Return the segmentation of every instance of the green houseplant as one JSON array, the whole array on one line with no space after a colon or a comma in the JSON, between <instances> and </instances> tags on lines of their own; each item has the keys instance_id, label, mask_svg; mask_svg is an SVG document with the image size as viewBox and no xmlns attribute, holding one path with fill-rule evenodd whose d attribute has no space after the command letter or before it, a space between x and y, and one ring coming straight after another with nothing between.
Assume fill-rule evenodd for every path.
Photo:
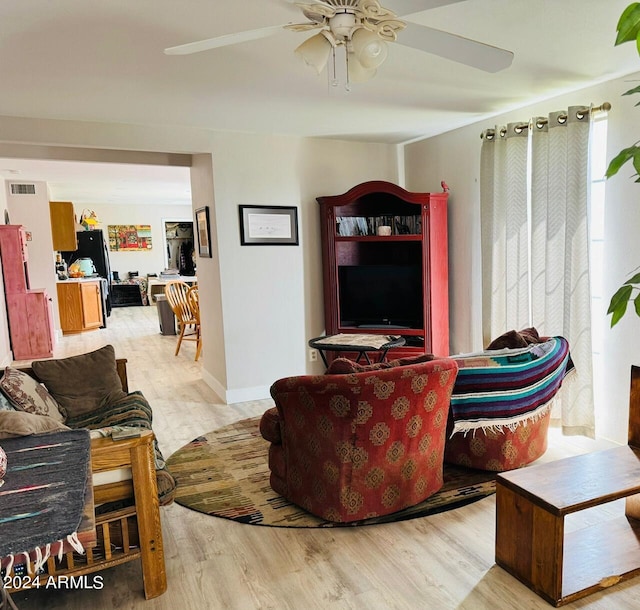
<instances>
[{"instance_id":1,"label":"green houseplant","mask_svg":"<svg viewBox=\"0 0 640 610\"><path fill-rule=\"evenodd\" d=\"M636 272L618 289L611 299L607 313L612 315L611 323L612 328L625 315L629 302L633 301L636 314L640 317L640 272ZM634 2L624 10L617 24L617 34L615 46L628 42L634 42L640 55L640 2ZM627 162L631 161L635 172L635 182L640 182L640 140L631 146L620 151L610 163L606 173L607 178L614 176ZM640 85L624 93L623 95L631 95L640 93ZM636 106L640 105L639 101Z\"/></svg>"}]
</instances>

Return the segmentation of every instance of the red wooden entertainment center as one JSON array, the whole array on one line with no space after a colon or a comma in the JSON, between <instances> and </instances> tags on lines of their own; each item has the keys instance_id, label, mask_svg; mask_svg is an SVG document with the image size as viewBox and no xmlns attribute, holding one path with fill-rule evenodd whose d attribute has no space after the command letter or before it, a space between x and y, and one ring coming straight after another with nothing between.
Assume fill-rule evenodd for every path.
<instances>
[{"instance_id":1,"label":"red wooden entertainment center","mask_svg":"<svg viewBox=\"0 0 640 610\"><path fill-rule=\"evenodd\" d=\"M360 184L341 195L317 197L321 210L321 227L323 258L325 321L327 335L342 333L366 333L399 335L405 338L407 345L391 350L390 357L427 353L449 355L447 208L447 193L412 193L390 182L372 181Z\"/></svg>"}]
</instances>

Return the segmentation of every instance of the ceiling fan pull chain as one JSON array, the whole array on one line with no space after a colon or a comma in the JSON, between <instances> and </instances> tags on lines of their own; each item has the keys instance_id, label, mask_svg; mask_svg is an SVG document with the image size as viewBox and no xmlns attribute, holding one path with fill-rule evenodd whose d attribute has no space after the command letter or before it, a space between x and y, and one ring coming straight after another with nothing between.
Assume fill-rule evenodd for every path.
<instances>
[{"instance_id":1,"label":"ceiling fan pull chain","mask_svg":"<svg viewBox=\"0 0 640 610\"><path fill-rule=\"evenodd\" d=\"M351 91L350 80L350 72L349 65L350 61L349 57L350 53L345 50L346 70L345 91L349 92Z\"/></svg>"},{"instance_id":2,"label":"ceiling fan pull chain","mask_svg":"<svg viewBox=\"0 0 640 610\"><path fill-rule=\"evenodd\" d=\"M336 63L336 48L337 47L333 46L332 51L332 75L331 86L333 87L337 87L339 83L338 82Z\"/></svg>"}]
</instances>

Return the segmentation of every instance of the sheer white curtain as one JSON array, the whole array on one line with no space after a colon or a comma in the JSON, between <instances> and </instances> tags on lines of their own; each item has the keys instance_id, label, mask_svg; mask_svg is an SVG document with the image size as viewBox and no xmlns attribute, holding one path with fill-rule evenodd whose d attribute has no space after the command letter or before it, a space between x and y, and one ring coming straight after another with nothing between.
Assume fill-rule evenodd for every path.
<instances>
[{"instance_id":1,"label":"sheer white curtain","mask_svg":"<svg viewBox=\"0 0 640 610\"><path fill-rule=\"evenodd\" d=\"M483 283L483 332L485 344L505 331L534 325L542 335L562 335L568 339L577 374L564 388L559 406L552 416L560 418L565 434L581 434L592 437L595 433L592 382L591 329L588 235L589 149L590 113L588 107L573 107L531 121L533 131L529 142L529 129L521 124L513 124L485 132L481 157L481 192Z\"/></svg>"},{"instance_id":2,"label":"sheer white curtain","mask_svg":"<svg viewBox=\"0 0 640 610\"><path fill-rule=\"evenodd\" d=\"M548 335L562 335L568 339L577 374L564 388L559 413L554 412L553 417L560 417L564 433L569 434L580 434L593 437L595 432L593 397L591 322L591 294L589 278L589 228L588 224L590 111L588 107L570 107L567 111L550 114L545 124L544 118L533 121L532 142L532 188L531 211L532 233L531 262L533 283L532 294L532 324Z\"/></svg>"},{"instance_id":3,"label":"sheer white curtain","mask_svg":"<svg viewBox=\"0 0 640 610\"><path fill-rule=\"evenodd\" d=\"M530 317L529 308L528 222L527 217L527 130L513 122L505 127L496 127L492 136L485 131L481 156L481 210L483 257L483 339L484 345L507 330L526 327Z\"/></svg>"}]
</instances>

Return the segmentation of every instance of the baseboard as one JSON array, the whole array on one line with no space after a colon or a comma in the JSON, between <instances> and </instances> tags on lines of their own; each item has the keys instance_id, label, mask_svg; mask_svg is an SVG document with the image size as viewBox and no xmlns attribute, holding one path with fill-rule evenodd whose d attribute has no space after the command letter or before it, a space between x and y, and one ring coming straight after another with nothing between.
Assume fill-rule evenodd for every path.
<instances>
[{"instance_id":1,"label":"baseboard","mask_svg":"<svg viewBox=\"0 0 640 610\"><path fill-rule=\"evenodd\" d=\"M227 403L226 396L227 392L225 387L212 375L202 368L202 378L205 383L221 398L224 403Z\"/></svg>"},{"instance_id":2,"label":"baseboard","mask_svg":"<svg viewBox=\"0 0 640 610\"><path fill-rule=\"evenodd\" d=\"M215 377L203 369L202 374L203 381L222 399L225 404L233 404L257 400L262 400L270 397L269 386L260 386L231 390L226 389Z\"/></svg>"},{"instance_id":3,"label":"baseboard","mask_svg":"<svg viewBox=\"0 0 640 610\"><path fill-rule=\"evenodd\" d=\"M229 404L241 403L256 400L262 400L270 398L270 386L257 386L255 387L232 390L228 390L226 402Z\"/></svg>"}]
</instances>

